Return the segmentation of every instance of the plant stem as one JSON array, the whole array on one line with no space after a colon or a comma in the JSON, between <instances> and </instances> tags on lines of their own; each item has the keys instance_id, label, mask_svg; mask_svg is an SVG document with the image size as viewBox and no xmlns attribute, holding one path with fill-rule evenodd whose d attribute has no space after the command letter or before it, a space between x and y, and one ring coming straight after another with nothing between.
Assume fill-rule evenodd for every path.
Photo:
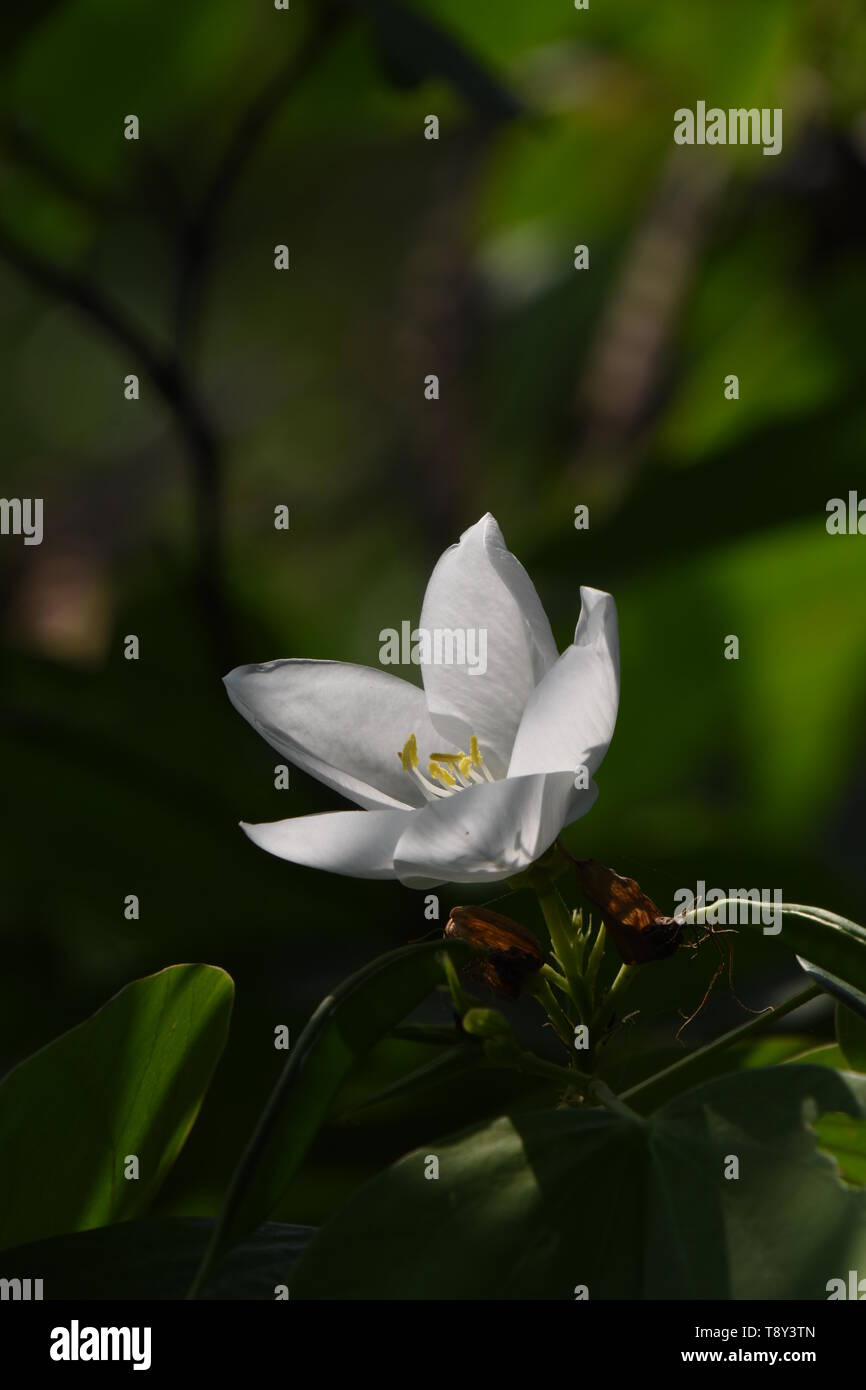
<instances>
[{"instance_id":1,"label":"plant stem","mask_svg":"<svg viewBox=\"0 0 866 1390\"><path fill-rule=\"evenodd\" d=\"M552 1079L573 1088L583 1094L589 1082L589 1078L560 1065L547 1061L521 1049L516 1049L503 1056L501 1061L488 1055L487 1061L490 1066L516 1070L522 1073Z\"/></svg>"},{"instance_id":2,"label":"plant stem","mask_svg":"<svg viewBox=\"0 0 866 1390\"><path fill-rule=\"evenodd\" d=\"M571 996L576 1006L582 1023L588 1021L592 1012L591 1003L584 981L579 971L570 935L570 921L558 895L552 886L548 885L535 888L556 956L563 968Z\"/></svg>"},{"instance_id":3,"label":"plant stem","mask_svg":"<svg viewBox=\"0 0 866 1390\"><path fill-rule=\"evenodd\" d=\"M562 992L568 995L569 991L568 983L565 977L557 971L550 964L545 963L541 968L539 973L549 982L557 987Z\"/></svg>"},{"instance_id":4,"label":"plant stem","mask_svg":"<svg viewBox=\"0 0 866 1390\"><path fill-rule=\"evenodd\" d=\"M543 1007L559 1038L570 1052L573 1035L573 1027L546 980L540 979L536 987L533 991L534 996Z\"/></svg>"},{"instance_id":5,"label":"plant stem","mask_svg":"<svg viewBox=\"0 0 866 1390\"><path fill-rule=\"evenodd\" d=\"M616 1096L605 1083L599 1080L594 1080L590 1088L590 1094L596 1097L603 1106L622 1119L642 1125L646 1123L643 1117L624 1103L622 1099Z\"/></svg>"},{"instance_id":6,"label":"plant stem","mask_svg":"<svg viewBox=\"0 0 866 1390\"><path fill-rule=\"evenodd\" d=\"M591 949L585 977L590 997L594 999L598 975L604 954L606 939L605 921L601 920L596 937Z\"/></svg>"},{"instance_id":7,"label":"plant stem","mask_svg":"<svg viewBox=\"0 0 866 1390\"><path fill-rule=\"evenodd\" d=\"M690 1054L653 1076L624 1092L619 1099L632 1105L638 1099L645 1105L649 1099L651 1108L654 1091L667 1092L667 1083L673 1078L678 1080L684 1078L687 1085L691 1072L700 1074L707 1059L723 1051L732 1045L753 1035L777 1020L793 1012L823 993L822 987L813 983L784 1003L764 1013Z\"/></svg>"},{"instance_id":8,"label":"plant stem","mask_svg":"<svg viewBox=\"0 0 866 1390\"><path fill-rule=\"evenodd\" d=\"M633 964L629 965L623 964L617 974L604 1000L593 1016L591 1027L592 1032L601 1030L610 1018L619 999L636 976L638 967Z\"/></svg>"},{"instance_id":9,"label":"plant stem","mask_svg":"<svg viewBox=\"0 0 866 1390\"><path fill-rule=\"evenodd\" d=\"M448 987L456 1013L461 1016L473 1007L474 1002L463 989L457 972L447 952L443 952L439 959L444 971Z\"/></svg>"}]
</instances>

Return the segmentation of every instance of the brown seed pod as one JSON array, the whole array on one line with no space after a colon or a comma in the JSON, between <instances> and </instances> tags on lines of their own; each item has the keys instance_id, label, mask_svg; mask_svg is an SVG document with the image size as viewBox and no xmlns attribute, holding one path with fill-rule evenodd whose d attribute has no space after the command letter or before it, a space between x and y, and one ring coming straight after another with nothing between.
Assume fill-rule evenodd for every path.
<instances>
[{"instance_id":1,"label":"brown seed pod","mask_svg":"<svg viewBox=\"0 0 866 1390\"><path fill-rule=\"evenodd\" d=\"M487 908L457 906L452 909L444 931L445 936L465 941L477 949L480 955L467 966L469 973L482 980L495 992L512 999L519 996L527 980L541 968L544 958L540 944L534 935L519 923Z\"/></svg>"},{"instance_id":2,"label":"brown seed pod","mask_svg":"<svg viewBox=\"0 0 866 1390\"><path fill-rule=\"evenodd\" d=\"M657 906L641 889L635 880L623 876L593 859L579 860L569 856L574 866L582 891L600 911L605 925L626 964L642 964L668 957L678 948L682 934L682 923L675 918L661 914Z\"/></svg>"}]
</instances>

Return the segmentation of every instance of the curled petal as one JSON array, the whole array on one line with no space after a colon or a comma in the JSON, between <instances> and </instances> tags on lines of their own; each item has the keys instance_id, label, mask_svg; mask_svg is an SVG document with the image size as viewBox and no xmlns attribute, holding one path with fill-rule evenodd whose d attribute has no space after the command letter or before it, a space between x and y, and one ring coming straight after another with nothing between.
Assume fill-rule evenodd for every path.
<instances>
[{"instance_id":1,"label":"curled petal","mask_svg":"<svg viewBox=\"0 0 866 1390\"><path fill-rule=\"evenodd\" d=\"M509 777L541 772L574 771L583 766L591 777L601 763L611 740L617 716L620 684L618 630L615 602L609 594L587 587L581 587L582 606L573 645L568 647L529 698L516 738L509 768Z\"/></svg>"}]
</instances>

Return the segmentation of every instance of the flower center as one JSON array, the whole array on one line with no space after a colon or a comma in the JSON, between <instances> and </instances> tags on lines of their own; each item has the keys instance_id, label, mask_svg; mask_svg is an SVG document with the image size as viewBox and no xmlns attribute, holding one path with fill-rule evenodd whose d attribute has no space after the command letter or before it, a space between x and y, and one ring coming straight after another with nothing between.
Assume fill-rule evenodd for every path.
<instances>
[{"instance_id":1,"label":"flower center","mask_svg":"<svg viewBox=\"0 0 866 1390\"><path fill-rule=\"evenodd\" d=\"M404 770L412 775L422 788L427 799L444 797L474 785L495 780L489 771L481 754L476 736L472 735L470 741L470 752L446 753L434 752L429 759L427 776L420 770L416 736L412 733L398 756Z\"/></svg>"}]
</instances>

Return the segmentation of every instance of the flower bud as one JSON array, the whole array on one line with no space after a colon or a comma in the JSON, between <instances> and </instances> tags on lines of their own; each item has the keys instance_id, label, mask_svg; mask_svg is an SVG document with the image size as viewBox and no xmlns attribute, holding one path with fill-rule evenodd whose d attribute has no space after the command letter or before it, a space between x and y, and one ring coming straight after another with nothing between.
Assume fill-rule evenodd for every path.
<instances>
[{"instance_id":1,"label":"flower bud","mask_svg":"<svg viewBox=\"0 0 866 1390\"><path fill-rule=\"evenodd\" d=\"M465 941L478 951L478 959L470 963L469 972L482 980L495 992L514 999L519 996L527 980L541 968L544 959L541 947L535 936L519 923L486 907L460 906L452 908L444 936Z\"/></svg>"},{"instance_id":2,"label":"flower bud","mask_svg":"<svg viewBox=\"0 0 866 1390\"><path fill-rule=\"evenodd\" d=\"M462 1030L472 1036L488 1039L499 1039L511 1036L511 1031L507 1021L497 1010L475 1007L466 1012L461 1021Z\"/></svg>"},{"instance_id":3,"label":"flower bud","mask_svg":"<svg viewBox=\"0 0 866 1390\"><path fill-rule=\"evenodd\" d=\"M626 964L643 964L669 957L677 949L682 933L682 925L675 917L663 915L657 906L642 890L635 880L622 875L593 859L579 860L569 856L574 866L580 886L585 895L601 912L605 926Z\"/></svg>"}]
</instances>

